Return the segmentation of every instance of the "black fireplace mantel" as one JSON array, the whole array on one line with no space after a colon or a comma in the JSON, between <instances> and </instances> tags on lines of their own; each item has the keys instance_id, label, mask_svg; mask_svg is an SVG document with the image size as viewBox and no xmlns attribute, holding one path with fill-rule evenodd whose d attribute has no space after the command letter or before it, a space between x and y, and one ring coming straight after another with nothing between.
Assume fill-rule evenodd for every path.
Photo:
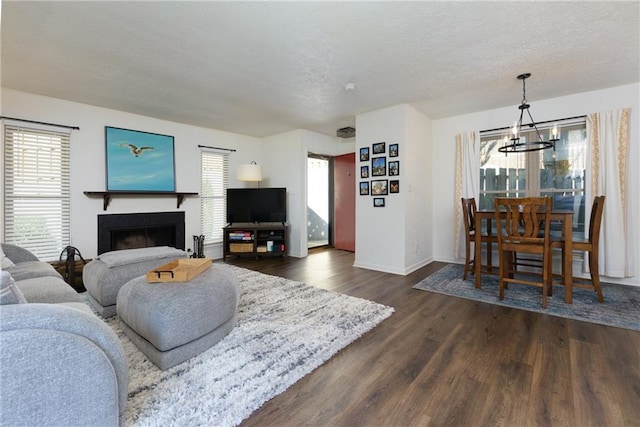
<instances>
[{"instance_id":1,"label":"black fireplace mantel","mask_svg":"<svg viewBox=\"0 0 640 427\"><path fill-rule=\"evenodd\" d=\"M177 208L179 208L184 200L186 196L197 196L199 193L191 192L155 192L133 191L84 191L84 193L87 197L98 196L103 198L103 210L106 211L113 196L175 196L177 199Z\"/></svg>"}]
</instances>

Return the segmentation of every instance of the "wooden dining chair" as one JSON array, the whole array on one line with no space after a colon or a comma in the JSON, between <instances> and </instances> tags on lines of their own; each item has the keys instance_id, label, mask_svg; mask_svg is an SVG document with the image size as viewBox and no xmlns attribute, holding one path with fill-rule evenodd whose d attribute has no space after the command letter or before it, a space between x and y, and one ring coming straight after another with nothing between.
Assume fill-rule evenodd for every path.
<instances>
[{"instance_id":1,"label":"wooden dining chair","mask_svg":"<svg viewBox=\"0 0 640 427\"><path fill-rule=\"evenodd\" d=\"M552 270L550 243L550 221L546 220L546 213L551 213L552 201L551 197L530 197L526 198L495 198L494 200L500 268L500 282L499 299L504 300L504 291L509 282L536 286L542 288L542 307L547 308L547 297L550 291ZM517 254L536 254L542 256L542 275L530 275L525 272L515 270L514 259ZM537 276L542 281L533 281Z\"/></svg>"},{"instance_id":2,"label":"wooden dining chair","mask_svg":"<svg viewBox=\"0 0 640 427\"><path fill-rule=\"evenodd\" d=\"M486 269L482 272L491 272L492 266L492 243L497 243L497 236L489 233L482 233L482 230L475 231L475 216L477 209L475 198L462 198L463 219L465 230L465 266L463 276L463 280L466 280L468 272L472 273L473 275L475 259L471 259L471 244L475 242L475 233L477 232L481 233L481 242L486 244Z\"/></svg>"},{"instance_id":3,"label":"wooden dining chair","mask_svg":"<svg viewBox=\"0 0 640 427\"><path fill-rule=\"evenodd\" d=\"M605 195L595 196L592 207L589 224L589 231L586 239L572 239L573 251L584 251L588 252L588 261L590 272L590 280L577 277L573 277L573 286L581 288L592 289L596 292L598 300L601 304L604 300L599 275L598 259L599 253L599 238L604 206ZM564 252L564 242L561 240L552 239L550 243L551 248L561 248ZM565 272L562 272L563 284Z\"/></svg>"}]
</instances>

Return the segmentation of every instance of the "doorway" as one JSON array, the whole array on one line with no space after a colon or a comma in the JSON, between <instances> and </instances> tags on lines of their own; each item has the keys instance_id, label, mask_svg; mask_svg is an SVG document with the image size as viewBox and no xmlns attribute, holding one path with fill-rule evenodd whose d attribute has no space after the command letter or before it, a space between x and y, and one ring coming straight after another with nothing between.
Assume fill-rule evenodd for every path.
<instances>
[{"instance_id":1,"label":"doorway","mask_svg":"<svg viewBox=\"0 0 640 427\"><path fill-rule=\"evenodd\" d=\"M355 158L355 153L350 153L333 157L333 195L332 199L334 204L332 222L332 244L336 249L340 249L355 252L355 209L356 189Z\"/></svg>"},{"instance_id":2,"label":"doorway","mask_svg":"<svg viewBox=\"0 0 640 427\"><path fill-rule=\"evenodd\" d=\"M307 248L315 248L332 244L330 231L331 227L330 190L331 164L330 158L323 156L309 153L307 169Z\"/></svg>"}]
</instances>

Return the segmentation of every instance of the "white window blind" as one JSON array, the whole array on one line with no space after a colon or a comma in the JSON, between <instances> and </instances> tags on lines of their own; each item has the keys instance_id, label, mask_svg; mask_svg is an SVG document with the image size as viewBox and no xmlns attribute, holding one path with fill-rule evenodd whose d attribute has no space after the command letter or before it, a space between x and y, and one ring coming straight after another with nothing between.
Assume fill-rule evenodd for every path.
<instances>
[{"instance_id":1,"label":"white window blind","mask_svg":"<svg viewBox=\"0 0 640 427\"><path fill-rule=\"evenodd\" d=\"M70 244L70 136L68 132L61 132L32 129L5 124L4 131L4 167L5 171L4 182L4 241L21 246L31 251L43 261L57 260L63 248Z\"/></svg>"},{"instance_id":2,"label":"white window blind","mask_svg":"<svg viewBox=\"0 0 640 427\"><path fill-rule=\"evenodd\" d=\"M228 154L203 150L201 153L201 188L200 192L201 210L201 232L205 237L205 243L217 243L222 242L223 238L222 228L226 225L226 191L229 185L229 175Z\"/></svg>"}]
</instances>

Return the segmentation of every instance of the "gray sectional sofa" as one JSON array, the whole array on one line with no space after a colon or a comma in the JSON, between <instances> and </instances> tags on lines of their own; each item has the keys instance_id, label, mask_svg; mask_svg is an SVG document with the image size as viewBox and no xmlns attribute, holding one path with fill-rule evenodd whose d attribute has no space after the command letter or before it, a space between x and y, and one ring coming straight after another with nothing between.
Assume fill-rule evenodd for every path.
<instances>
[{"instance_id":1,"label":"gray sectional sofa","mask_svg":"<svg viewBox=\"0 0 640 427\"><path fill-rule=\"evenodd\" d=\"M123 425L128 385L127 363L123 347L115 333L83 303L78 295L49 264L39 261L32 253L14 245L2 244L3 264L0 303L0 426L22 425L107 426Z\"/></svg>"}]
</instances>

